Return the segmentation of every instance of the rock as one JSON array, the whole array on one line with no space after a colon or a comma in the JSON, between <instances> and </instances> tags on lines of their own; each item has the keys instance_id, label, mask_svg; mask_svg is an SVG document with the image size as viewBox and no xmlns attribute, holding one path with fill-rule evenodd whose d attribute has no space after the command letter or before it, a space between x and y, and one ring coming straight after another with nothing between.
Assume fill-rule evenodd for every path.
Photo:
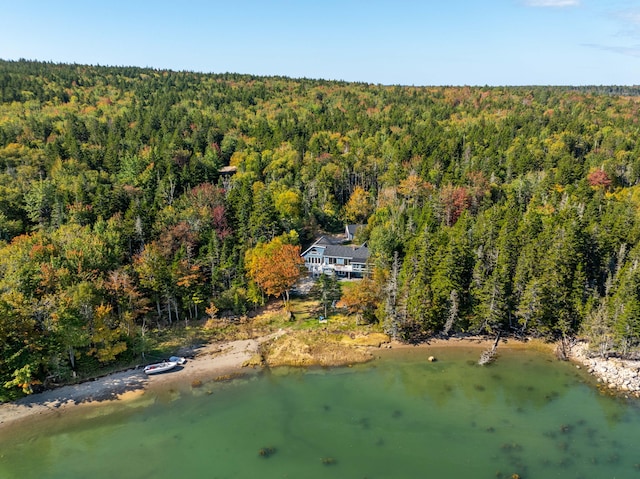
<instances>
[{"instance_id":1,"label":"rock","mask_svg":"<svg viewBox=\"0 0 640 479\"><path fill-rule=\"evenodd\" d=\"M597 382L611 390L617 390L621 392L629 392L633 395L639 395L640 391L640 361L624 360L616 358L605 359L597 357L593 358L587 357L588 345L585 343L578 343L572 350L572 357L584 367L595 377ZM580 364L575 367L580 369Z\"/></svg>"},{"instance_id":2,"label":"rock","mask_svg":"<svg viewBox=\"0 0 640 479\"><path fill-rule=\"evenodd\" d=\"M276 449L273 447L265 447L260 449L259 448L258 454L259 456L264 458L268 458L276 452Z\"/></svg>"}]
</instances>

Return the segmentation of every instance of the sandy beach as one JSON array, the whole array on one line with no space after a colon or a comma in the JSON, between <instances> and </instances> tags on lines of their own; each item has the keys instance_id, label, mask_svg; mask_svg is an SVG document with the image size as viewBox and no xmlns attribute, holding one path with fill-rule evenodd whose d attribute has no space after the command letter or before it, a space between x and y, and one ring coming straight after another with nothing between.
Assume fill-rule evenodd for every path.
<instances>
[{"instance_id":1,"label":"sandy beach","mask_svg":"<svg viewBox=\"0 0 640 479\"><path fill-rule=\"evenodd\" d=\"M171 387L191 387L194 381L206 382L237 373L242 371L245 364L258 353L259 345L276 337L280 333L275 333L258 339L239 340L230 342L208 344L194 351L194 355L185 364L165 373L149 376L145 374L142 367L113 374L78 384L65 386L25 397L10 403L0 404L0 430L23 419L48 414L59 414L61 410L77 406L106 404L134 399L146 393Z\"/></svg>"},{"instance_id":2,"label":"sandy beach","mask_svg":"<svg viewBox=\"0 0 640 479\"><path fill-rule=\"evenodd\" d=\"M25 397L10 403L0 404L0 430L16 424L21 420L49 414L59 414L65 410L87 406L112 405L137 399L146 394L150 395L170 389L189 389L194 385L229 377L236 374L251 371L243 366L258 354L260 345L284 334L283 330L260 338L208 344L197 349L184 365L178 366L172 370L158 375L147 376L141 367L113 374L78 384L65 386ZM485 338L472 337L466 338L434 339L427 343L415 346L394 341L380 346L384 349L421 348L427 351L431 348L454 347L474 347L481 351L492 346L493 340ZM502 340L503 347L531 347L529 343L512 340Z\"/></svg>"}]
</instances>

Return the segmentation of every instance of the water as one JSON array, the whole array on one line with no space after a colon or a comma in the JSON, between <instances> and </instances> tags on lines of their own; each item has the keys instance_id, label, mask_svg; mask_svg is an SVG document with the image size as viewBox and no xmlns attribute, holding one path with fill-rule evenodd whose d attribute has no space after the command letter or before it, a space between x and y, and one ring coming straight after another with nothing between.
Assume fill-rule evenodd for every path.
<instances>
[{"instance_id":1,"label":"water","mask_svg":"<svg viewBox=\"0 0 640 479\"><path fill-rule=\"evenodd\" d=\"M540 478L640 478L640 403L602 396L581 371L535 351L503 351L497 363L486 368L475 365L479 349L395 351L394 356L356 367L327 370L280 370L226 383L213 383L178 395L176 391L142 398L135 408L130 406L87 408L22 426L18 431L0 428L0 479L56 478L262 478L454 478ZM440 359L433 364L425 359L433 353Z\"/></svg>"}]
</instances>

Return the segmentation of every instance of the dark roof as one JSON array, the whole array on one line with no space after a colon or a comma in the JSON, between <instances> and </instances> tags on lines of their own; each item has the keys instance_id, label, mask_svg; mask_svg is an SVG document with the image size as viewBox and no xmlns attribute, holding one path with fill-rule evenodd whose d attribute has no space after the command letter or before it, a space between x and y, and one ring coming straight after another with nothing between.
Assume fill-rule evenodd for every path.
<instances>
[{"instance_id":1,"label":"dark roof","mask_svg":"<svg viewBox=\"0 0 640 479\"><path fill-rule=\"evenodd\" d=\"M335 245L341 243L341 240L330 237L324 236L322 236L315 241L314 245Z\"/></svg>"},{"instance_id":2,"label":"dark roof","mask_svg":"<svg viewBox=\"0 0 640 479\"><path fill-rule=\"evenodd\" d=\"M334 257L347 258L357 262L365 263L368 258L370 253L365 243L359 246L347 245L349 246L343 246L341 240L328 236L321 236L300 255L305 256L310 250L316 247L323 249L323 256Z\"/></svg>"},{"instance_id":3,"label":"dark roof","mask_svg":"<svg viewBox=\"0 0 640 479\"><path fill-rule=\"evenodd\" d=\"M352 262L366 263L370 255L370 253L369 249L365 246L361 246L354 251L354 255L352 259Z\"/></svg>"},{"instance_id":4,"label":"dark roof","mask_svg":"<svg viewBox=\"0 0 640 479\"><path fill-rule=\"evenodd\" d=\"M310 250L317 247L318 248L325 249L329 246L334 245L341 243L342 242L331 237L321 236L310 246L300 255L305 256Z\"/></svg>"},{"instance_id":5,"label":"dark roof","mask_svg":"<svg viewBox=\"0 0 640 479\"><path fill-rule=\"evenodd\" d=\"M361 246L354 248L355 247L336 245L328 245L325 249L324 256L330 257L349 258L353 261L365 263L368 258L370 254L369 249L365 246Z\"/></svg>"}]
</instances>

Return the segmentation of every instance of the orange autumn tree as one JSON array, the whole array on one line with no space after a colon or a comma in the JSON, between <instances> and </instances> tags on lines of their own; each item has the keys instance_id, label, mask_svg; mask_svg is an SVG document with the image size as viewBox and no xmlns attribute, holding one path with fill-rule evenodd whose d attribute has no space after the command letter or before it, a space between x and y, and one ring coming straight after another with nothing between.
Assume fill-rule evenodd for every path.
<instances>
[{"instance_id":1,"label":"orange autumn tree","mask_svg":"<svg viewBox=\"0 0 640 479\"><path fill-rule=\"evenodd\" d=\"M245 265L249 276L266 294L282 298L286 309L289 305L289 291L301 276L304 261L300 254L300 246L291 243L297 242L297 235L294 231L275 238L267 243L259 243L253 248L247 251L245 257Z\"/></svg>"},{"instance_id":2,"label":"orange autumn tree","mask_svg":"<svg viewBox=\"0 0 640 479\"><path fill-rule=\"evenodd\" d=\"M376 320L376 311L379 307L384 296L384 283L386 279L382 270L376 269L371 277L365 277L360 281L345 284L340 301L336 304L338 308L346 308L350 314L356 314L356 325L363 323L374 323Z\"/></svg>"}]
</instances>

